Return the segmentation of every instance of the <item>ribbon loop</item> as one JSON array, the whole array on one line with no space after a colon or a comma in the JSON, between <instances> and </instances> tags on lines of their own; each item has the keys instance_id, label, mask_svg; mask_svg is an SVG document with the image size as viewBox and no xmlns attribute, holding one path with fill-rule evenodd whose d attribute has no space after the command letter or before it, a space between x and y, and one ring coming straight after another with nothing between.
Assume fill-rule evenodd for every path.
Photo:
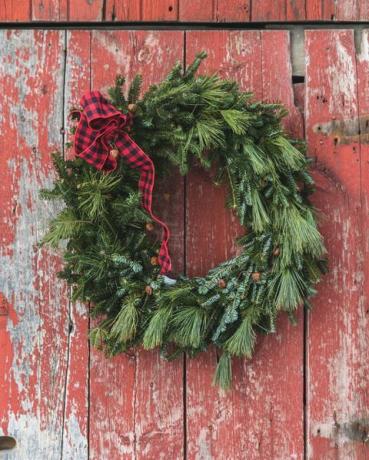
<instances>
[{"instance_id":1,"label":"ribbon loop","mask_svg":"<svg viewBox=\"0 0 369 460\"><path fill-rule=\"evenodd\" d=\"M81 112L74 139L74 147L76 154L97 169L109 172L115 170L117 166L117 159L110 154L112 143L130 167L140 171L140 177L138 186L142 196L142 206L149 213L150 217L163 228L163 237L159 255L159 262L162 274L169 272L171 268L171 260L169 255L168 244L170 234L168 226L157 218L152 211L152 194L155 178L155 169L152 161L123 129L131 125L132 121L130 114L126 115L120 112L101 95L100 91L92 91L85 94L81 100L82 112Z\"/></svg>"}]
</instances>

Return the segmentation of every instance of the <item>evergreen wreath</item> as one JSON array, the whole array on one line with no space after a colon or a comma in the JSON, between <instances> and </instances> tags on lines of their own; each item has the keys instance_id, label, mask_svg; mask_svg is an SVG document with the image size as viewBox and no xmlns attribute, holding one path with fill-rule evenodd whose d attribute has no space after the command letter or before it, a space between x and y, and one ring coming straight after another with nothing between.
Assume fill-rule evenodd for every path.
<instances>
[{"instance_id":1,"label":"evergreen wreath","mask_svg":"<svg viewBox=\"0 0 369 460\"><path fill-rule=\"evenodd\" d=\"M171 359L184 352L192 357L212 344L222 351L213 380L224 388L230 387L232 376L231 360L233 356L252 358L257 332L275 333L277 313L285 310L293 320L295 310L302 305L309 307L309 298L316 292L314 286L325 271L325 248L316 223L315 212L308 198L314 190L314 183L308 171L309 160L303 152L301 143L288 139L280 122L287 112L280 104L252 101L251 93L240 91L236 82L222 79L218 75L196 76L198 67L207 54L201 52L185 71L178 62L162 83L154 85L139 99L142 78L138 75L133 79L126 98L123 89L124 77L118 76L114 87L109 90L110 102L123 114L135 113L130 133L140 147L149 154L160 174L165 176L174 164L185 176L195 160L207 171L211 166L217 171L215 183L227 183L229 191L228 205L235 211L246 232L239 240L240 254L210 270L206 276L191 278L182 275L173 279L160 272L158 257L160 240L155 236L153 218L143 209L137 185L140 174L121 159L116 170L108 174L97 170L81 158L66 160L58 153L52 155L58 176L53 188L41 192L44 199L62 199L66 205L51 223L43 242L56 248L63 239L64 269L59 275L73 286L72 298L91 303L91 313L101 321L90 333L91 342L110 356L142 345L146 349L160 347L164 357Z\"/></svg>"}]
</instances>

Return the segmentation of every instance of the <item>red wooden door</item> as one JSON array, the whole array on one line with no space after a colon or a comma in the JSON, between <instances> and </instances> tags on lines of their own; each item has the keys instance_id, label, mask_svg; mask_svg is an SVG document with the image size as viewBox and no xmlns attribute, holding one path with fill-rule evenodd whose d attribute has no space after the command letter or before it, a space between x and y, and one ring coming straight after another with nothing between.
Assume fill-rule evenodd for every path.
<instances>
[{"instance_id":1,"label":"red wooden door","mask_svg":"<svg viewBox=\"0 0 369 460\"><path fill-rule=\"evenodd\" d=\"M305 87L292 85L289 36L287 31L60 31L0 31L0 166L0 433L16 437L17 447L4 456L8 459L225 459L369 459L368 434L369 411L368 392L368 268L366 260L369 249L366 228L368 218L369 162L367 146L369 35L364 31L357 52L352 30L308 31L305 38L306 72ZM235 361L233 390L226 393L210 385L217 358L215 349L195 358L169 363L162 361L157 352L140 352L108 360L89 346L87 306L68 302L68 291L55 275L61 265L58 256L36 245L54 209L38 198L38 189L51 183L53 174L49 154L52 149L65 149L64 128L68 111L84 91L92 87L106 90L118 72L130 77L139 71L144 74L146 86L162 78L177 59L188 63L201 48L210 53L202 71L212 72L218 69L221 75L237 79L243 88L253 90L257 99L283 101L290 111L285 128L298 137L306 135L317 182L316 206L321 210L321 223L330 254L331 271L321 284L312 312L304 315L300 310L297 327L290 324L285 316L280 316L277 335L259 338L254 359ZM194 275L205 273L209 268L234 253L235 221L224 208L224 189L214 189L205 174L194 169L186 179L174 175L168 184L158 184L155 204L172 229L171 249L176 269ZM305 92L305 108L298 103Z\"/></svg>"}]
</instances>

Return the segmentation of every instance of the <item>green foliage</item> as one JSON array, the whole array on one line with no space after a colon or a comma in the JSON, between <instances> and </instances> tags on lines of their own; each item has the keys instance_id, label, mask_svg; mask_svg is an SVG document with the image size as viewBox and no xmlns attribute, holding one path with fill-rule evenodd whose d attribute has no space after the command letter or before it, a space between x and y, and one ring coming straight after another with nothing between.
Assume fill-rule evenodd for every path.
<instances>
[{"instance_id":1,"label":"green foliage","mask_svg":"<svg viewBox=\"0 0 369 460\"><path fill-rule=\"evenodd\" d=\"M197 71L206 54L200 53L186 71L177 63L165 80L153 86L139 99L142 77L136 76L125 95L123 77L118 76L115 85L109 92L112 103L126 114L129 102L137 105L131 136L152 158L159 174L168 174L170 164L186 175L195 160L206 169L215 166L217 183L225 183L229 190L228 205L234 209L247 232L239 241L240 255L224 262L210 271L206 276L191 279L182 276L170 284L159 273L159 267L149 262L157 254L159 243L154 234L146 231L145 225L152 220L142 207L138 186L138 173L121 160L116 172L108 174L95 170L79 158L65 161L59 154L52 154L58 177L53 188L41 192L42 198L63 200L65 207L51 223L43 242L54 247L63 241L65 266L60 276L73 286L73 298L91 302L93 315L101 321L90 333L91 342L110 356L140 345L147 349L161 347L163 351L175 346L174 357L186 351L191 357L213 343L222 352L213 381L226 389L230 386L232 375L231 356L252 357L257 332L274 333L278 311L285 310L292 316L298 305L309 305L309 299L315 292L314 286L324 271L324 245L316 224L314 210L308 199L315 186L308 170L309 162L298 143L289 139L283 130L281 121L287 112L281 105L251 102L251 94L242 92L235 82L221 79L217 76L197 76Z\"/></svg>"},{"instance_id":2,"label":"green foliage","mask_svg":"<svg viewBox=\"0 0 369 460\"><path fill-rule=\"evenodd\" d=\"M224 351L218 362L213 380L213 384L218 385L225 390L229 389L231 387L232 379L232 364L231 355Z\"/></svg>"},{"instance_id":3,"label":"green foliage","mask_svg":"<svg viewBox=\"0 0 369 460\"><path fill-rule=\"evenodd\" d=\"M224 347L227 352L231 355L240 357L244 356L250 358L252 357L252 355L255 343L256 337L254 329L255 319L255 315L251 314L248 314L242 319L240 324L232 336L225 342Z\"/></svg>"},{"instance_id":4,"label":"green foliage","mask_svg":"<svg viewBox=\"0 0 369 460\"><path fill-rule=\"evenodd\" d=\"M128 103L136 103L139 97L142 85L142 76L140 75L136 75L133 80L129 89L128 96Z\"/></svg>"}]
</instances>

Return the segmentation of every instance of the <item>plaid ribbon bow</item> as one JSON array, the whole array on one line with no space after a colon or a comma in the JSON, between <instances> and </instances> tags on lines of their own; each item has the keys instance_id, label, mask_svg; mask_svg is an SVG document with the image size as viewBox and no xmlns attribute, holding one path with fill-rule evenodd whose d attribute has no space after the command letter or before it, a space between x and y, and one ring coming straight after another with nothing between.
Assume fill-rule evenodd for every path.
<instances>
[{"instance_id":1,"label":"plaid ribbon bow","mask_svg":"<svg viewBox=\"0 0 369 460\"><path fill-rule=\"evenodd\" d=\"M158 219L152 212L152 194L155 176L155 169L152 161L124 130L132 124L132 118L130 114L126 115L120 112L97 91L86 92L81 101L82 111L79 115L79 120L74 139L74 148L77 155L99 170L112 171L117 168L117 159L113 153L117 153L124 158L131 168L140 170L139 189L142 194L142 205L153 220L160 224L163 229L163 237L159 255L159 262L162 274L169 272L171 268L171 261L168 248L169 232L167 225Z\"/></svg>"}]
</instances>

